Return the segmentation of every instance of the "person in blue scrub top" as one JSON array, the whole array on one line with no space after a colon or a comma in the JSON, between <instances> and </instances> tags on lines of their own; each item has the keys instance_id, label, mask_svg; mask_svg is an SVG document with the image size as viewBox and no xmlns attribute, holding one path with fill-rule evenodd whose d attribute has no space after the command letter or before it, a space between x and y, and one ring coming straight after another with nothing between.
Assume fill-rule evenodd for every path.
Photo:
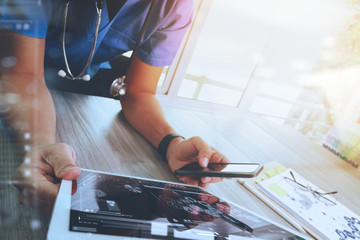
<instances>
[{"instance_id":1,"label":"person in blue scrub top","mask_svg":"<svg viewBox=\"0 0 360 240\"><path fill-rule=\"evenodd\" d=\"M58 69L65 69L61 40L63 32L65 0L13 0L2 2L0 6L1 17L0 22L0 59L2 63L0 67L1 82L11 86L19 98L16 108L10 108L5 122L17 132L20 140L27 134L31 136L30 140L31 149L25 156L26 161L18 168L13 177L19 190L19 198L22 203L36 205L41 204L42 209L50 209L58 191L58 179L76 179L80 174L80 169L76 166L74 150L68 144L56 142L55 135L56 116L53 101L48 88L71 84L79 80L67 80L57 76ZM193 2L189 0L157 0L139 48L128 69L126 80L126 94L120 98L123 113L130 124L156 148L162 145L162 152L173 172L192 161L197 161L205 168L209 162L228 162L225 156L210 146L199 137L185 139L176 135L174 130L167 122L155 97L157 83L164 66L170 65L175 56L184 35L190 25L193 12ZM108 61L134 48L135 43L151 3L150 0L108 0L104 2L98 36L93 58L85 73L95 78L100 69L111 68ZM72 73L79 73L85 65L93 44L97 19L96 0L74 0L69 3L66 31L66 54ZM183 182L204 187L222 179L205 177L199 179L188 177L180 177ZM27 174L30 170L32 174Z\"/></svg>"}]
</instances>

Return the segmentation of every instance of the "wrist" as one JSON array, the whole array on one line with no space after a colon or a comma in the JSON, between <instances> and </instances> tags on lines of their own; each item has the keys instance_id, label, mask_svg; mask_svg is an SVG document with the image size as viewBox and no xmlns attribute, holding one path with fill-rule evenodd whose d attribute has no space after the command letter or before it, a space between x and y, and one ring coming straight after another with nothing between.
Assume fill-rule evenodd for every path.
<instances>
[{"instance_id":1,"label":"wrist","mask_svg":"<svg viewBox=\"0 0 360 240\"><path fill-rule=\"evenodd\" d=\"M171 156L173 156L176 151L177 147L178 144L184 140L184 137L180 136L179 137L172 139L172 140L169 145L167 150L166 157L167 161L169 161L169 158L170 160Z\"/></svg>"},{"instance_id":2,"label":"wrist","mask_svg":"<svg viewBox=\"0 0 360 240\"><path fill-rule=\"evenodd\" d=\"M180 141L181 141L185 138L175 133L171 133L167 135L161 140L161 141L157 149L157 150L161 157L165 162L167 162L169 156L172 151L171 149L173 149L174 145Z\"/></svg>"}]
</instances>

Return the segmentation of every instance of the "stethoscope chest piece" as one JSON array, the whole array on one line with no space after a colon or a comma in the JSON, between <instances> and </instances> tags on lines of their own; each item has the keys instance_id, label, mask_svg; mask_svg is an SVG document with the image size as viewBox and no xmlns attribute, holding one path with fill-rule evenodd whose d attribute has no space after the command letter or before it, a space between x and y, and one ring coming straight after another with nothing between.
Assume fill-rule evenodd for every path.
<instances>
[{"instance_id":1,"label":"stethoscope chest piece","mask_svg":"<svg viewBox=\"0 0 360 240\"><path fill-rule=\"evenodd\" d=\"M126 86L124 81L125 81L126 76L121 76L123 77L117 78L115 79L111 85L110 90L110 95L114 97L123 96L125 95L126 91Z\"/></svg>"}]
</instances>

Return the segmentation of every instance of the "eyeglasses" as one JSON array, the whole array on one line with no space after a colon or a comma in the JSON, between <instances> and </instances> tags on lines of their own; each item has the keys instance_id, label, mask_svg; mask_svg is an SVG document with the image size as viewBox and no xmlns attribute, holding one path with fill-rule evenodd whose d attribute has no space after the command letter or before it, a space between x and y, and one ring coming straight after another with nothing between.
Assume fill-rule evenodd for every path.
<instances>
[{"instance_id":1,"label":"eyeglasses","mask_svg":"<svg viewBox=\"0 0 360 240\"><path fill-rule=\"evenodd\" d=\"M336 202L335 202L324 196L325 195L330 195L338 193L338 191L327 192L323 193L316 190L312 188L308 185L306 186L303 184L298 182L295 177L291 170L290 173L290 174L292 178L286 177L286 176L284 177L285 179L294 183L303 190L306 190L311 192L316 196L322 199L327 201L329 203L336 205Z\"/></svg>"}]
</instances>

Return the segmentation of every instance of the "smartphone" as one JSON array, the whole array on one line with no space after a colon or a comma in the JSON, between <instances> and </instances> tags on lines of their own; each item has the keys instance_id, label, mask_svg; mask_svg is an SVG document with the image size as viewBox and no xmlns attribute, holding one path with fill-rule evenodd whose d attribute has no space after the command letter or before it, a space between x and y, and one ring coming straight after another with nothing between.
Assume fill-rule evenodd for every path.
<instances>
[{"instance_id":1,"label":"smartphone","mask_svg":"<svg viewBox=\"0 0 360 240\"><path fill-rule=\"evenodd\" d=\"M204 177L208 176L209 177L220 177L241 178L250 178L255 177L263 170L263 165L256 163L209 163L207 168L203 168L197 163L191 163L175 171L175 175L180 176L185 176Z\"/></svg>"}]
</instances>

